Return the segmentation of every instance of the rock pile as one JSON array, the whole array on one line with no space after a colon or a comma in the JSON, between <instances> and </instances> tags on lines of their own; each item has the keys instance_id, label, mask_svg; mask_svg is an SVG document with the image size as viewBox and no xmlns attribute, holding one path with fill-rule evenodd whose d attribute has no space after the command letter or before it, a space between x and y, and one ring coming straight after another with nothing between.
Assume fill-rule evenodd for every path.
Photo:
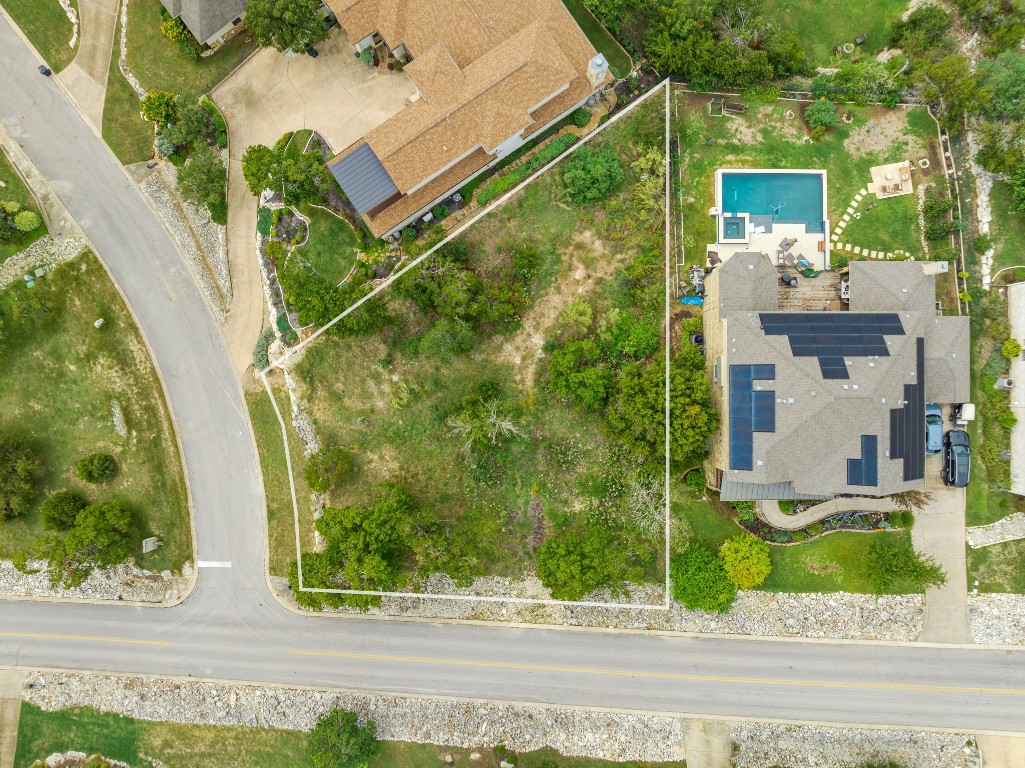
<instances>
[{"instance_id":1,"label":"rock pile","mask_svg":"<svg viewBox=\"0 0 1025 768\"><path fill-rule=\"evenodd\" d=\"M1025 595L1011 594L980 594L968 596L970 623L971 630L976 643L987 644L1025 645Z\"/></svg>"},{"instance_id":2,"label":"rock pile","mask_svg":"<svg viewBox=\"0 0 1025 768\"><path fill-rule=\"evenodd\" d=\"M191 583L192 569L191 564L186 563L181 576L174 576L168 571L156 573L125 564L95 570L81 586L71 589L52 588L45 570L45 562L29 562L30 567L38 573L23 573L17 570L11 560L0 560L0 594L8 596L52 597L170 604L179 601L187 592Z\"/></svg>"},{"instance_id":3,"label":"rock pile","mask_svg":"<svg viewBox=\"0 0 1025 768\"><path fill-rule=\"evenodd\" d=\"M969 545L975 548L979 548L1007 541L1025 538L1025 513L1016 512L989 525L966 528L966 537Z\"/></svg>"},{"instance_id":4,"label":"rock pile","mask_svg":"<svg viewBox=\"0 0 1025 768\"><path fill-rule=\"evenodd\" d=\"M50 269L79 255L85 247L84 242L77 237L65 237L59 242L50 235L45 235L37 240L24 250L13 255L0 264L0 290L15 281L22 280L24 274L33 274L36 268Z\"/></svg>"},{"instance_id":5,"label":"rock pile","mask_svg":"<svg viewBox=\"0 0 1025 768\"><path fill-rule=\"evenodd\" d=\"M82 752L71 751L64 753L55 753L42 760L33 763L29 768L132 768L129 764L120 761L107 758L97 754L91 755Z\"/></svg>"}]
</instances>

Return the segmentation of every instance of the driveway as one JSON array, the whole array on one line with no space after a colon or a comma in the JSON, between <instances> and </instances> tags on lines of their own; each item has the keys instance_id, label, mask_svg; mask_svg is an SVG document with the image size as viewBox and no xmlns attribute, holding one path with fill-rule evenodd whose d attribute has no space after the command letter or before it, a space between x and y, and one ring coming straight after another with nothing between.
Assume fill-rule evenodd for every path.
<instances>
[{"instance_id":1,"label":"driveway","mask_svg":"<svg viewBox=\"0 0 1025 768\"><path fill-rule=\"evenodd\" d=\"M335 28L328 40L318 46L319 57L286 57L272 49L261 49L212 91L211 98L228 118L230 146L227 241L233 295L232 306L223 330L233 365L240 374L251 364L251 351L263 324L265 302L255 245L256 206L241 173L241 156L251 144L272 145L284 133L304 128L316 129L336 151L344 149L403 108L416 89L407 75L367 66L354 56L354 50L342 31Z\"/></svg>"},{"instance_id":2,"label":"driveway","mask_svg":"<svg viewBox=\"0 0 1025 768\"><path fill-rule=\"evenodd\" d=\"M79 0L80 32L79 48L74 61L57 76L61 81L98 133L102 130L102 119L105 95L117 20L118 0Z\"/></svg>"}]
</instances>

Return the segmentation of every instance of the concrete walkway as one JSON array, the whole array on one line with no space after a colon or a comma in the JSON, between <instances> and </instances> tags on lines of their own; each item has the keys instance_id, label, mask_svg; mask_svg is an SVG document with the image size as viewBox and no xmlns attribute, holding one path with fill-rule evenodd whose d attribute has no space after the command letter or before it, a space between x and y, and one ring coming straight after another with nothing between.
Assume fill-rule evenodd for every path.
<instances>
[{"instance_id":1,"label":"concrete walkway","mask_svg":"<svg viewBox=\"0 0 1025 768\"><path fill-rule=\"evenodd\" d=\"M1025 389L1022 388L1025 383L1025 361L1020 355L1010 361L1010 378L1019 383L1010 391L1010 407L1018 420L1011 432L1011 492L1020 495L1025 495ZM1008 316L1011 332L1011 337L1025 343L1025 284L1019 283L1007 287L1008 309Z\"/></svg>"},{"instance_id":2,"label":"concrete walkway","mask_svg":"<svg viewBox=\"0 0 1025 768\"><path fill-rule=\"evenodd\" d=\"M965 520L965 489L946 488L939 477L939 456L927 458L927 488L933 495L933 501L922 509L915 512L915 523L912 533L912 541L916 550L935 559L945 571L947 580L943 587L927 589L925 597L926 606L923 628L918 638L921 642L974 643L969 624L966 563Z\"/></svg>"},{"instance_id":3,"label":"concrete walkway","mask_svg":"<svg viewBox=\"0 0 1025 768\"><path fill-rule=\"evenodd\" d=\"M756 502L758 514L766 522L774 527L790 531L799 530L834 515L846 512L888 512L896 509L893 501L888 498L878 499L856 497L834 499L810 507L796 514L786 514L781 511L777 501L765 500Z\"/></svg>"},{"instance_id":4,"label":"concrete walkway","mask_svg":"<svg viewBox=\"0 0 1025 768\"><path fill-rule=\"evenodd\" d=\"M72 63L57 76L98 133L102 131L102 122L105 93L112 55L117 20L118 0L79 0L78 7L80 19L80 37L78 53Z\"/></svg>"},{"instance_id":5,"label":"concrete walkway","mask_svg":"<svg viewBox=\"0 0 1025 768\"><path fill-rule=\"evenodd\" d=\"M730 768L732 755L732 742L730 738L731 723L727 721L687 719L682 721L684 730L685 759L687 768Z\"/></svg>"},{"instance_id":6,"label":"concrete walkway","mask_svg":"<svg viewBox=\"0 0 1025 768\"><path fill-rule=\"evenodd\" d=\"M1015 736L1004 736L978 735L977 742L981 755L983 768L1022 768L1025 764L1025 737Z\"/></svg>"},{"instance_id":7,"label":"concrete walkway","mask_svg":"<svg viewBox=\"0 0 1025 768\"><path fill-rule=\"evenodd\" d=\"M0 768L13 768L16 752L22 695L22 691L24 684L24 673L16 670L0 670Z\"/></svg>"}]
</instances>

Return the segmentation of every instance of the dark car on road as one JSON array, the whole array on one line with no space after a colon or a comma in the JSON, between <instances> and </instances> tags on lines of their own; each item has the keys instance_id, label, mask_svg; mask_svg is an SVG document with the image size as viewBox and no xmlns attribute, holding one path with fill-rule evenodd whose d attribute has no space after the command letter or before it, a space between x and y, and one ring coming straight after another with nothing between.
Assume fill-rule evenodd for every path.
<instances>
[{"instance_id":1,"label":"dark car on road","mask_svg":"<svg viewBox=\"0 0 1025 768\"><path fill-rule=\"evenodd\" d=\"M967 432L960 430L950 430L944 437L944 449L942 477L946 485L954 487L966 487L969 481L971 460L970 441Z\"/></svg>"},{"instance_id":2,"label":"dark car on road","mask_svg":"<svg viewBox=\"0 0 1025 768\"><path fill-rule=\"evenodd\" d=\"M942 448L943 434L943 422L942 411L939 405L930 403L926 405L925 413L926 429L926 453L932 455L940 453Z\"/></svg>"}]
</instances>

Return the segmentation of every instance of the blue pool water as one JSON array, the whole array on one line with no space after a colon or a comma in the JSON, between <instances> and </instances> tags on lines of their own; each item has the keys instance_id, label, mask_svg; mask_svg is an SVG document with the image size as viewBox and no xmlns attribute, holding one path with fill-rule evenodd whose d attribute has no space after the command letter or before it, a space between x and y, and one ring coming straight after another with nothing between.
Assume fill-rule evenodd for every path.
<instances>
[{"instance_id":1,"label":"blue pool water","mask_svg":"<svg viewBox=\"0 0 1025 768\"><path fill-rule=\"evenodd\" d=\"M723 236L727 239L739 239L743 237L744 233L744 219L740 217L724 217L723 222Z\"/></svg>"},{"instance_id":2,"label":"blue pool water","mask_svg":"<svg viewBox=\"0 0 1025 768\"><path fill-rule=\"evenodd\" d=\"M757 215L771 215L775 222L804 224L809 232L824 232L823 189L823 179L822 174L722 172L722 210Z\"/></svg>"}]
</instances>

